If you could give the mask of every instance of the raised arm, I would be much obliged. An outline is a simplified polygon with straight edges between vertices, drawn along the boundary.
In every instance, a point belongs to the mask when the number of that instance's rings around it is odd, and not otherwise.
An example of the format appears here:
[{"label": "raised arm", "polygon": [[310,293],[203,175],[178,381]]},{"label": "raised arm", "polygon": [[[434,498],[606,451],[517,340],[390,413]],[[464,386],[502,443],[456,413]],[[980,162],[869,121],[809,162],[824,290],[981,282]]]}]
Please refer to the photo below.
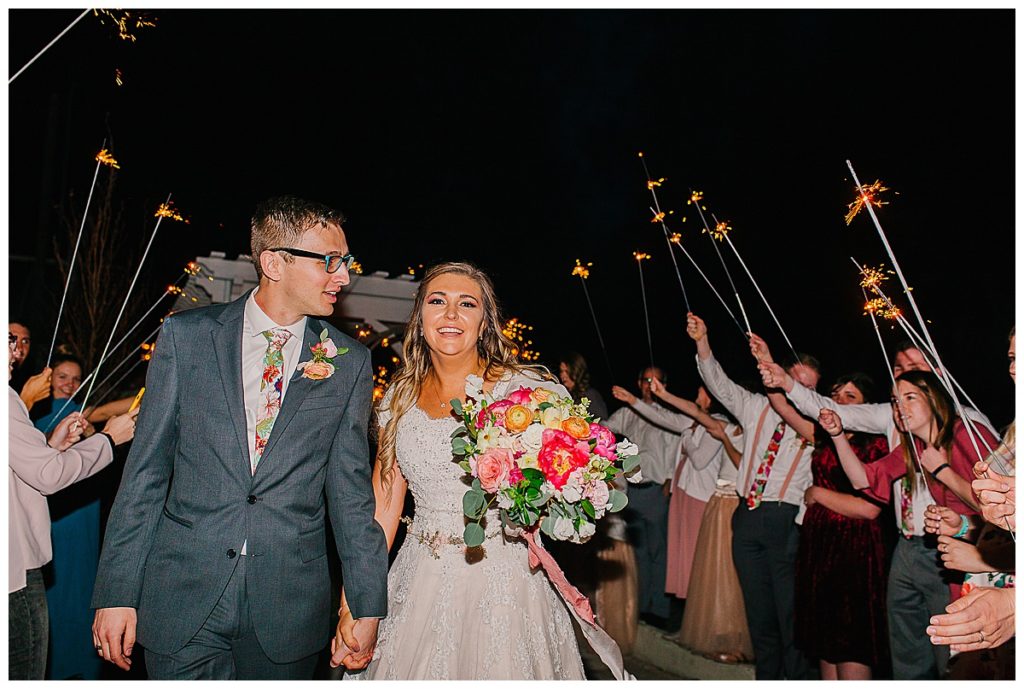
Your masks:
[{"label": "raised arm", "polygon": [[[652,423],[675,433],[682,433],[692,424],[691,420],[680,415],[647,403],[637,397],[624,388],[614,385],[611,392],[616,399],[627,404],[636,412]],[[609,427],[614,432],[619,432],[615,428]]]},{"label": "raised arm", "polygon": [[869,483],[863,463],[860,461],[845,435],[842,422],[837,413],[830,409],[824,408],[819,411],[819,423],[831,437],[842,467],[854,489],[860,490],[869,487]]},{"label": "raised arm", "polygon": [[687,416],[696,421],[702,426],[709,429],[721,428],[722,422],[710,416],[694,402],[668,392],[660,381],[654,378],[651,382],[651,392],[661,400],[671,405]]},{"label": "raised arm", "polygon": [[[718,400],[738,419],[742,421],[745,409],[751,406],[758,406],[758,396],[746,390],[729,379],[713,355],[708,340],[707,328],[702,319],[691,313],[687,318],[687,333],[697,344],[697,358],[698,370],[709,393]],[[760,407],[767,402],[762,398]]]}]

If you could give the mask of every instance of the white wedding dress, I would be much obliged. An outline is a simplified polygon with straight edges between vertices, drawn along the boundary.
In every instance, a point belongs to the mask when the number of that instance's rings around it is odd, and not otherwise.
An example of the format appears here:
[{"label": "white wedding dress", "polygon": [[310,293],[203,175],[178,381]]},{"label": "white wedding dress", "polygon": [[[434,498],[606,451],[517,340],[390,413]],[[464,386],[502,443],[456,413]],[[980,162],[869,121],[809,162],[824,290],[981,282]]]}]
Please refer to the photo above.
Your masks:
[{"label": "white wedding dress", "polygon": [[[353,676],[368,679],[478,680],[585,679],[571,618],[563,602],[542,571],[530,569],[525,542],[504,537],[495,509],[485,523],[486,538],[482,555],[450,540],[461,537],[465,524],[461,500],[468,486],[461,480],[466,474],[453,460],[450,435],[460,424],[455,418],[432,419],[416,405],[400,419],[397,434],[397,462],[415,500],[415,516],[388,576],[388,615],[380,623],[377,649],[366,671]],[[508,375],[496,384],[493,395],[499,398],[522,385],[535,388],[539,382],[527,374]],[[568,394],[560,385],[546,381],[543,386]],[[379,421],[383,427],[388,417],[385,411]]]}]

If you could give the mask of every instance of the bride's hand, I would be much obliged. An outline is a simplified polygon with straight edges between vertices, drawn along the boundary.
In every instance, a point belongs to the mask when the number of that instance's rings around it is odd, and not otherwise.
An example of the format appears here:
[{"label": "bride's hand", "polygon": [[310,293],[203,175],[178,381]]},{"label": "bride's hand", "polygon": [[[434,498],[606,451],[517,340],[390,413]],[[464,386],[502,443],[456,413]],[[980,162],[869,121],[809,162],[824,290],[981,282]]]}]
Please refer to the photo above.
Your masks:
[{"label": "bride's hand", "polygon": [[379,620],[375,618],[364,618],[357,620],[353,618],[350,610],[346,607],[342,609],[335,637],[331,643],[332,657],[330,663],[333,668],[343,664],[347,670],[360,670],[365,668],[371,661],[376,644]]},{"label": "bride's hand", "polygon": [[343,664],[344,660],[352,654],[352,649],[343,641],[346,637],[351,638],[352,635],[351,630],[354,626],[354,621],[350,611],[347,607],[343,607],[340,614],[335,636],[331,640],[331,655],[330,666],[333,668]]}]

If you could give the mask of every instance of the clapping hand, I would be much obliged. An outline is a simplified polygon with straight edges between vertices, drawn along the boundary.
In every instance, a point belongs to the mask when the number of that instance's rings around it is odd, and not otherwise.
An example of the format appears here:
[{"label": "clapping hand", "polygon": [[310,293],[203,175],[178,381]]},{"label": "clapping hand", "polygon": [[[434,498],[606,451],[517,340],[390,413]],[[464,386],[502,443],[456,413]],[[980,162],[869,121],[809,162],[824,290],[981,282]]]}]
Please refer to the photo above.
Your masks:
[{"label": "clapping hand", "polygon": [[982,514],[986,521],[1002,528],[1008,527],[1015,531],[1015,476],[1006,476],[996,472],[985,462],[978,462],[974,468],[974,472],[977,477],[972,483],[972,489],[978,498]]},{"label": "clapping hand", "polygon": [[[631,405],[636,403],[637,397],[624,388],[619,386],[613,386],[612,391],[613,397],[619,401]],[[653,380],[652,382],[652,391],[653,389]]]},{"label": "clapping hand", "polygon": [[842,434],[844,429],[840,416],[834,410],[827,408],[822,408],[819,412],[818,423],[831,437],[836,437]]},{"label": "clapping hand", "polygon": [[926,507],[924,518],[924,530],[930,534],[938,534],[941,536],[953,536],[958,533],[962,522],[959,514],[947,507],[931,504]]}]

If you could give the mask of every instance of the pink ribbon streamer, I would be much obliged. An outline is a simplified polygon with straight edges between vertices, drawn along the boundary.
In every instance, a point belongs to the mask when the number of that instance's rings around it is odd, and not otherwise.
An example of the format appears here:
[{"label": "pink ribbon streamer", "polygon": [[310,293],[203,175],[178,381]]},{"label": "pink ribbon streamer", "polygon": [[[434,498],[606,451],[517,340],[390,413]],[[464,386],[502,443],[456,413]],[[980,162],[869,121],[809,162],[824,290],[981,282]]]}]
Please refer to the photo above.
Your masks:
[{"label": "pink ribbon streamer", "polygon": [[570,583],[557,563],[541,544],[536,536],[535,528],[522,533],[529,550],[529,564],[532,569],[541,566],[552,584],[580,625],[582,631],[589,644],[613,674],[616,680],[632,680],[636,678],[625,670],[620,649],[616,643],[597,623],[588,598]]}]

